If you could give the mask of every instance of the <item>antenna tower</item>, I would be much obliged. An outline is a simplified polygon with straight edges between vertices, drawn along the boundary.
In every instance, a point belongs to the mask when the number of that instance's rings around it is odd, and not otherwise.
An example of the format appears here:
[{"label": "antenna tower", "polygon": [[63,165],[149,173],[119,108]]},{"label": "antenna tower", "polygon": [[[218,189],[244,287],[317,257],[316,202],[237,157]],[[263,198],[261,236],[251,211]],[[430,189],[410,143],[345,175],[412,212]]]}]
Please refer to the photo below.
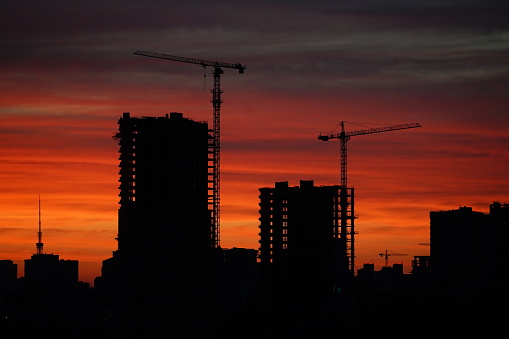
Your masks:
[{"label": "antenna tower", "polygon": [[39,195],[39,200],[38,219],[38,241],[36,244],[36,248],[37,252],[36,252],[38,255],[43,254],[43,249],[42,236],[41,217],[41,202],[40,197]]}]

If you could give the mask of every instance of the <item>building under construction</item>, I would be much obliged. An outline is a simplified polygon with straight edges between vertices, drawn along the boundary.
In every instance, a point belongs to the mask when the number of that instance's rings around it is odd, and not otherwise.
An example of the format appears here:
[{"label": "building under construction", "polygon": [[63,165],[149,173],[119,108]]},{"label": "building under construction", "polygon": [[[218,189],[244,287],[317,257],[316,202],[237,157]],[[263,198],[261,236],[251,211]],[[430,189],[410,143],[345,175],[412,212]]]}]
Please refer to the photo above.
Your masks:
[{"label": "building under construction", "polygon": [[276,182],[274,188],[260,188],[260,260],[262,277],[271,281],[270,285],[277,289],[276,294],[281,294],[283,290],[288,290],[288,283],[315,291],[331,291],[335,288],[339,288],[342,275],[347,274],[349,261],[346,248],[353,248],[352,244],[346,244],[346,238],[341,239],[340,186],[314,186],[314,181],[301,181],[300,186],[290,187],[287,182]]},{"label": "building under construction", "polygon": [[[330,326],[338,316],[338,305],[345,308],[346,302],[336,303],[344,296],[341,292],[348,288],[351,276],[349,268],[349,254],[353,252],[353,246],[341,232],[341,186],[317,186],[311,181],[300,181],[300,186],[290,187],[287,182],[276,182],[274,188],[260,188],[260,246],[259,250],[261,287],[262,293],[268,300],[270,309],[277,313],[273,317],[278,318],[277,327],[286,322],[301,329],[298,319],[322,327]],[[348,190],[351,210],[343,215],[353,212],[353,189]],[[280,319],[281,315],[290,319]]]},{"label": "building under construction", "polygon": [[[346,215],[348,219],[353,220],[353,188],[348,189],[348,209],[342,214],[340,202],[342,190],[340,186],[315,186],[313,181],[307,181],[301,180],[300,186],[290,187],[287,182],[276,182],[274,188],[260,188],[260,263],[264,266],[299,265],[303,280],[308,276],[327,276],[331,284],[335,284],[340,270],[349,271],[350,264],[353,260],[354,246],[351,235],[353,228],[350,222],[346,231],[341,229],[341,218]],[[279,269],[271,269],[275,272]]]},{"label": "building under construction", "polygon": [[172,113],[159,117],[132,117],[125,112],[118,122],[120,131],[114,136],[119,144],[120,162],[118,226],[118,249],[111,258],[103,262],[101,285],[109,295],[117,295],[118,299],[114,302],[140,309],[147,306],[159,314],[161,310],[183,316],[190,315],[191,309],[203,304],[203,300],[213,294],[208,291],[213,285],[215,257],[214,234],[211,225],[211,206],[209,197],[210,167],[210,137],[207,123],[184,118],[182,113]]},{"label": "building under construction", "polygon": [[161,258],[172,259],[184,252],[198,252],[211,246],[210,214],[208,203],[208,146],[209,136],[207,124],[184,118],[181,113],[174,113],[161,117],[151,117],[135,118],[125,113],[119,121],[119,132],[116,136],[120,147],[120,186],[120,203],[118,219],[118,252],[125,256],[144,257],[148,259]]}]

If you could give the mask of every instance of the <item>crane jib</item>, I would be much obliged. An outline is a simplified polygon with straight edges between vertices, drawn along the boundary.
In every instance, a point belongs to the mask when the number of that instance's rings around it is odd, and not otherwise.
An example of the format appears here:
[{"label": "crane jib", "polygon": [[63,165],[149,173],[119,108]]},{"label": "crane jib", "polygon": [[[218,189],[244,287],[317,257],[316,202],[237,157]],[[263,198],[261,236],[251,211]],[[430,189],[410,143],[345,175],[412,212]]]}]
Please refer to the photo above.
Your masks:
[{"label": "crane jib", "polygon": [[190,63],[194,64],[198,64],[205,68],[205,67],[209,66],[214,67],[218,67],[238,69],[240,73],[244,73],[246,66],[242,65],[239,63],[228,63],[213,61],[209,61],[200,59],[190,58],[178,56],[169,55],[160,53],[143,51],[138,51],[133,54],[139,55],[157,58],[176,61]]},{"label": "crane jib", "polygon": [[398,130],[422,127],[422,125],[418,123],[411,123],[407,124],[404,124],[384,127],[359,130],[346,132],[342,132],[338,134],[330,135],[326,136],[320,135],[318,139],[323,141],[327,141],[330,139],[347,139],[352,136],[367,134],[377,133]]}]

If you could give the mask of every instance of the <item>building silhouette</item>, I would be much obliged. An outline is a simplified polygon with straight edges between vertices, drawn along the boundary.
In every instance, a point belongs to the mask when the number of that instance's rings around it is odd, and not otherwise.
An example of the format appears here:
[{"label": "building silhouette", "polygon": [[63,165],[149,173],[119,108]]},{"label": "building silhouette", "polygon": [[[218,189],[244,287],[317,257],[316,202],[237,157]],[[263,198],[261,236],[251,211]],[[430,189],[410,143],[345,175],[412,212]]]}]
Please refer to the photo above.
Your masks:
[{"label": "building silhouette", "polygon": [[172,113],[168,116],[155,118],[151,117],[133,118],[126,112],[119,121],[119,132],[116,136],[120,146],[120,202],[118,224],[118,252],[126,256],[130,256],[131,263],[140,258],[146,265],[146,259],[157,257],[162,258],[173,258],[175,254],[200,251],[210,246],[210,219],[208,207],[207,185],[208,175],[208,143],[209,137],[207,124],[183,118],[182,113]]},{"label": "building silhouette", "polygon": [[37,286],[39,288],[46,291],[52,290],[57,291],[67,290],[76,288],[78,284],[78,268],[79,264],[77,260],[68,260],[60,259],[59,255],[42,253],[40,254],[33,254],[30,259],[26,259],[24,262],[24,276],[26,284]]},{"label": "building silhouette", "polygon": [[[500,311],[509,301],[508,259],[509,227],[509,205],[493,202],[488,214],[474,211],[469,207],[464,206],[454,210],[430,212],[430,254],[413,256],[411,275],[403,274],[401,270],[385,267],[376,273],[371,265],[367,265],[356,274],[357,306],[360,318],[370,319],[370,328],[359,327],[357,334],[363,337],[375,335],[379,337],[384,334],[379,329],[394,321],[396,314],[399,323],[412,324],[411,330],[423,337],[433,336],[439,333],[445,337],[468,337],[473,336],[491,337],[506,332],[505,313]],[[388,338],[408,337],[408,333],[385,331]]]},{"label": "building silhouette", "polygon": [[[260,261],[260,281],[262,293],[267,301],[267,307],[277,314],[273,316],[279,329],[290,326],[282,331],[299,337],[313,334],[332,335],[333,332],[327,333],[341,316],[346,319],[347,299],[337,303],[348,289],[351,277],[347,262],[341,253],[342,241],[340,230],[340,186],[315,186],[313,181],[300,180],[300,186],[290,187],[287,182],[276,182],[273,188],[260,188],[260,241],[259,255]],[[337,310],[338,304],[343,309]]]},{"label": "building silhouette", "polygon": [[257,280],[258,278],[258,265],[257,261],[258,255],[258,251],[254,249],[239,248],[235,247],[228,249],[223,249],[223,263],[221,266],[221,277],[220,281],[221,299],[221,303],[225,316],[241,312],[252,307],[257,298],[259,297]]},{"label": "building silhouette", "polygon": [[[0,260],[0,282],[2,285],[7,287],[14,284],[17,278],[18,269],[18,265],[16,264],[11,260],[3,259],[5,260]],[[0,289],[3,290],[5,289]]]},{"label": "building silhouette", "polygon": [[314,291],[331,291],[335,288],[340,288],[340,248],[339,217],[338,213],[339,205],[339,186],[314,186],[314,182],[301,180],[300,186],[290,187],[287,182],[276,182],[274,188],[260,188],[260,255],[260,261],[263,277],[271,280],[271,286],[276,289],[288,290],[288,280],[302,288],[309,288]]},{"label": "building silhouette", "polygon": [[11,260],[0,260],[0,310],[3,310],[5,308],[6,298],[15,291],[16,283],[17,283],[18,265]]},{"label": "building silhouette", "polygon": [[17,279],[17,265],[8,260],[0,261],[0,319],[0,332],[7,337],[20,337],[43,336],[50,335],[55,338],[64,337],[78,337],[84,328],[88,328],[93,321],[92,296],[92,290],[88,283],[81,282],[78,278],[79,261],[60,259],[59,255],[43,253],[43,249],[41,224],[39,219],[38,241],[36,244],[37,252],[28,259],[24,260],[24,276]]},{"label": "building silhouette", "polygon": [[507,271],[509,267],[507,243],[509,239],[509,204],[502,204],[495,201],[490,207],[489,214],[473,211],[471,207],[460,207],[455,210],[430,212],[430,264],[434,277],[443,279],[496,280],[507,280]]},{"label": "building silhouette", "polygon": [[111,257],[103,262],[102,275],[97,281],[98,288],[110,302],[110,306],[143,321],[153,322],[156,317],[167,326],[168,319],[189,323],[195,320],[213,304],[213,300],[218,297],[217,282],[219,271],[217,267],[221,259],[218,249],[214,247],[209,199],[209,188],[210,136],[207,124],[184,118],[182,113],[172,113],[159,117],[132,117],[125,112],[118,122],[119,130],[115,137],[119,144],[120,162],[118,226],[118,248]]}]

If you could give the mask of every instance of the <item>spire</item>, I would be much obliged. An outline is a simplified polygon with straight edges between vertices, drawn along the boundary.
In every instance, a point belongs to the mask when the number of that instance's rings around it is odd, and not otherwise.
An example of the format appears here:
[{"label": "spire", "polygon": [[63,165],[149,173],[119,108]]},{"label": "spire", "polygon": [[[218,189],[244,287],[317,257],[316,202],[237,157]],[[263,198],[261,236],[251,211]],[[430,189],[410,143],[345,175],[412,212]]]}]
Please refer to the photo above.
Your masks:
[{"label": "spire", "polygon": [[39,196],[39,213],[38,232],[38,241],[36,244],[37,254],[43,254],[43,248],[42,237],[41,218],[41,205],[40,194]]}]

